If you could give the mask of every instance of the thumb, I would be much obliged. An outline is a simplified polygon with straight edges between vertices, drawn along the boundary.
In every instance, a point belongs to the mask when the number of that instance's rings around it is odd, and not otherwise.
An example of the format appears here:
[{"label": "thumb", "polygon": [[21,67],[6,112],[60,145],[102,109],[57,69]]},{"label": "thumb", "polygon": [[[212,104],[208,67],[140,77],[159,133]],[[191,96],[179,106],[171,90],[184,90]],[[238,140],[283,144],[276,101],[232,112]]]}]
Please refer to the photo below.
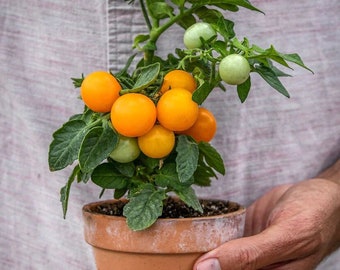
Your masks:
[{"label": "thumb", "polygon": [[238,239],[230,241],[211,251],[205,254],[197,260],[194,266],[193,270],[221,270],[227,269],[229,270],[260,269],[264,267],[290,261],[304,254],[304,244],[298,244],[295,237],[291,234],[286,232],[278,226],[273,225],[259,234],[252,236]]}]

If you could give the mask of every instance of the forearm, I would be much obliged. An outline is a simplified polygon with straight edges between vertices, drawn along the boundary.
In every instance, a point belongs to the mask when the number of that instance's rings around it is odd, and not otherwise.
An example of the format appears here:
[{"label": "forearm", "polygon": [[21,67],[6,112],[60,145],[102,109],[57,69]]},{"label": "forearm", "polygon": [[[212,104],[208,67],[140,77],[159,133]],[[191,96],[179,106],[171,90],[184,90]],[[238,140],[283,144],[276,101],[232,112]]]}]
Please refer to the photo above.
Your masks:
[{"label": "forearm", "polygon": [[318,174],[318,178],[322,178],[333,181],[334,182],[338,184],[340,184],[340,159],[338,159],[335,163],[324,171],[319,175]]}]

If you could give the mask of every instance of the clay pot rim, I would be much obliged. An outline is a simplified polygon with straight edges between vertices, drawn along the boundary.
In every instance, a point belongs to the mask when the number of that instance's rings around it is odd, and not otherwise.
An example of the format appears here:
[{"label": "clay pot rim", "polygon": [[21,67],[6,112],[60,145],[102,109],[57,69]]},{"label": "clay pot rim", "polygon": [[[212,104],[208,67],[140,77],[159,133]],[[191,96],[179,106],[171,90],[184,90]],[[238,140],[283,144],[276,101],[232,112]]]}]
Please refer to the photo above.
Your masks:
[{"label": "clay pot rim", "polygon": [[[237,204],[239,207],[239,209],[235,211],[223,214],[216,215],[210,216],[195,217],[175,218],[158,218],[157,220],[161,222],[168,221],[170,222],[178,220],[184,221],[187,220],[189,221],[193,219],[198,221],[202,220],[206,220],[220,218],[225,218],[229,216],[236,216],[242,214],[246,211],[246,207],[240,204],[233,201],[229,201],[229,202]],[[127,201],[127,199],[106,199],[108,200],[97,201],[85,204],[82,208],[82,212],[97,216],[105,216],[106,218],[118,220],[119,219],[125,220],[127,218],[123,216],[108,215],[100,213],[97,212],[92,210],[93,207],[103,204],[113,203],[119,201]],[[218,200],[216,199],[211,199],[212,200]],[[210,200],[210,199],[206,199],[206,200]]]}]

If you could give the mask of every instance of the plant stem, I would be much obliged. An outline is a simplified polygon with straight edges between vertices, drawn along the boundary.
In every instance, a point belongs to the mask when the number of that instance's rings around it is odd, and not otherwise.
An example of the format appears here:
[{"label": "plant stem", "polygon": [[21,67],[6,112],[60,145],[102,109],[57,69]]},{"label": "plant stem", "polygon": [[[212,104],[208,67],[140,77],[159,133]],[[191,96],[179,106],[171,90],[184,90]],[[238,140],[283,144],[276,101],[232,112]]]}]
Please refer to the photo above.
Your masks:
[{"label": "plant stem", "polygon": [[196,9],[200,6],[197,6],[189,8],[186,10],[181,12],[175,16],[171,17],[167,22],[160,26],[158,26],[158,23],[153,25],[150,31],[150,37],[147,43],[144,47],[144,64],[147,65],[151,63],[152,63],[152,59],[154,55],[154,53],[156,49],[156,44],[160,36],[169,28],[174,24],[187,15],[193,13],[195,9]]},{"label": "plant stem", "polygon": [[143,0],[140,0],[140,3],[143,15],[147,26],[150,31],[152,28],[152,27],[149,17],[148,13],[146,9],[145,4]]}]

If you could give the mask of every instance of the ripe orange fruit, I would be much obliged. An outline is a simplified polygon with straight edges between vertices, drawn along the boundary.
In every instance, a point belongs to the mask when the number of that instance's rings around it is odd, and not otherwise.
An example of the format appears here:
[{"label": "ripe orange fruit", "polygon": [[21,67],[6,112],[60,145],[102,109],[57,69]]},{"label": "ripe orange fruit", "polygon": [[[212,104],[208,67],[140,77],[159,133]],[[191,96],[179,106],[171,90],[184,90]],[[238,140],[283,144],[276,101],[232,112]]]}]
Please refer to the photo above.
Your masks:
[{"label": "ripe orange fruit", "polygon": [[161,125],[170,130],[175,131],[182,131],[187,129],[191,127],[195,122],[197,118],[198,114],[198,104],[192,100],[192,93],[182,88],[175,88],[171,90],[164,93],[159,100],[157,104],[157,118]]},{"label": "ripe orange fruit", "polygon": [[146,96],[142,94],[136,93],[129,93],[119,97],[114,103],[111,110],[111,122],[116,131],[120,134],[129,137],[136,137],[141,136],[145,134],[154,126],[156,119],[156,107],[152,100]]},{"label": "ripe orange fruit", "polygon": [[153,158],[162,158],[166,156],[171,152],[174,147],[175,143],[175,137],[174,132],[167,129],[160,125],[155,125],[149,132],[142,136],[138,137],[138,144],[141,151],[147,156]]},{"label": "ripe orange fruit", "polygon": [[200,141],[208,142],[213,139],[214,136],[216,132],[217,126],[216,120],[213,114],[208,110],[202,107],[200,107],[197,119],[193,126],[186,130],[181,132],[181,134],[189,135],[189,136],[193,137],[196,141],[197,142],[202,142]]},{"label": "ripe orange fruit", "polygon": [[163,81],[160,92],[164,93],[169,90],[175,88],[183,88],[191,92],[192,93],[196,90],[197,86],[196,82],[193,76],[189,73],[183,70],[172,70],[165,75]]},{"label": "ripe orange fruit", "polygon": [[115,100],[119,97],[119,93],[122,88],[119,83],[114,76],[109,73],[105,71],[95,71],[86,76],[81,85],[81,97],[83,101],[92,111],[97,112],[105,113],[110,111],[113,104]]}]

